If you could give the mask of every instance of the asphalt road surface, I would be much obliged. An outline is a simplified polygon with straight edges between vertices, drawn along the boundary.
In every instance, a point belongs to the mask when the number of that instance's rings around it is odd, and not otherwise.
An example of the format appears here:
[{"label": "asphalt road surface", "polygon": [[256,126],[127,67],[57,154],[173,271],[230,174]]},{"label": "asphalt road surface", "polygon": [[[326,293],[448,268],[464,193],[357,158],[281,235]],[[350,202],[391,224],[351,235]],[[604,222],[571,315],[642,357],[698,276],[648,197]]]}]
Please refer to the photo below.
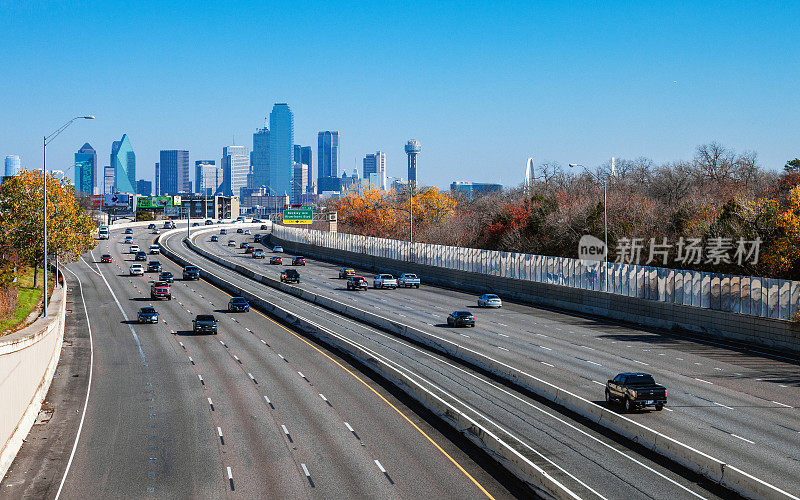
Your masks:
[{"label": "asphalt road surface", "polygon": [[[357,497],[404,498],[504,498],[526,494],[463,438],[454,435],[414,403],[346,361],[255,311],[227,314],[228,295],[203,281],[182,282],[180,268],[165,258],[152,255],[177,276],[171,301],[150,301],[149,282],[156,276],[130,277],[127,272],[133,260],[119,230],[112,230],[110,238],[70,267],[72,320],[82,329],[89,324],[93,335],[93,372],[90,386],[78,384],[69,412],[83,413],[81,397],[89,386],[89,398],[74,456],[69,459],[77,418],[66,419],[58,405],[51,422],[65,421],[57,467],[36,458],[36,447],[48,446],[41,440],[20,455],[0,488],[0,496],[54,498],[67,468],[61,498],[215,498],[237,496],[245,498],[288,497],[352,498]],[[191,320],[197,313],[213,313],[220,321],[218,335],[192,335]],[[152,305],[160,312],[159,324],[136,324],[138,307]],[[146,249],[154,237],[141,229],[135,231],[134,242]],[[111,264],[98,263],[103,252],[114,256]],[[80,305],[78,279],[87,307]]]},{"label": "asphalt road surface", "polygon": [[[427,387],[456,404],[459,410],[482,422],[507,441],[523,449],[526,457],[552,475],[568,489],[583,498],[624,498],[713,497],[718,493],[685,471],[673,470],[667,465],[605,435],[604,431],[589,427],[527,395],[511,390],[481,375],[394,337],[330,312],[261,284],[250,281],[230,270],[217,265],[186,248],[182,241],[185,235],[181,233],[166,238],[165,245],[201,267],[229,281],[233,281],[255,294],[315,322],[340,335],[345,341],[364,346],[377,356],[396,364],[415,376]],[[331,290],[343,287],[333,268],[324,264],[310,263],[301,273],[304,279],[300,286],[309,286],[317,293],[325,285]],[[226,247],[227,239],[243,240],[244,235],[223,237],[222,244],[208,243],[207,247],[267,273],[276,273],[285,267],[273,266],[244,254],[242,250]],[[345,292],[336,290],[347,300],[386,299],[380,306],[386,313],[396,307],[389,300],[396,291]],[[456,331],[435,326],[445,319],[443,314],[432,326],[451,331],[458,336],[480,333],[480,328]],[[408,318],[412,311],[396,306]],[[407,291],[411,298],[420,289]],[[208,240],[211,233],[197,239]]]},{"label": "asphalt road surface", "polygon": [[[348,292],[338,277],[339,266],[307,258],[307,266],[298,268],[302,277],[301,287],[407,324],[483,353],[601,403],[605,381],[620,372],[647,371],[669,389],[669,406],[662,412],[648,411],[632,414],[631,418],[734,465],[796,495],[800,495],[800,380],[797,360],[716,342],[700,341],[606,321],[508,302],[500,309],[480,309],[474,295],[425,285],[419,289],[371,290],[366,293]],[[241,240],[252,241],[252,237],[239,234],[220,236],[221,243],[210,243],[212,232],[199,236],[194,241],[202,248],[275,278],[287,266],[269,265],[269,257],[280,254],[288,264],[291,253],[275,254],[266,246],[267,260],[254,260],[237,246]],[[473,311],[478,326],[468,330],[447,328],[445,318],[451,311],[465,309]],[[374,273],[361,272],[371,285]],[[228,238],[237,242],[235,247],[226,246]]]}]

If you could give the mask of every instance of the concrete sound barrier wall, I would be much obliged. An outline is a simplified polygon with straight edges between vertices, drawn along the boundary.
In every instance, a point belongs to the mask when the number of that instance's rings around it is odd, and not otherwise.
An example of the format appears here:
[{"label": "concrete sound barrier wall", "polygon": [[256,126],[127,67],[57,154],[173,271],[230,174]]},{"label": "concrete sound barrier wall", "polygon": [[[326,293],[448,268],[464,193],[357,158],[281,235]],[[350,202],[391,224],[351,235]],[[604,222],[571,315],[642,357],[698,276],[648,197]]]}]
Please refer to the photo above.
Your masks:
[{"label": "concrete sound barrier wall", "polygon": [[0,338],[0,479],[5,475],[37,417],[43,401],[49,389],[60,355],[65,325],[66,303],[66,279],[63,287],[53,290],[49,304],[49,317],[38,319],[26,328]]}]

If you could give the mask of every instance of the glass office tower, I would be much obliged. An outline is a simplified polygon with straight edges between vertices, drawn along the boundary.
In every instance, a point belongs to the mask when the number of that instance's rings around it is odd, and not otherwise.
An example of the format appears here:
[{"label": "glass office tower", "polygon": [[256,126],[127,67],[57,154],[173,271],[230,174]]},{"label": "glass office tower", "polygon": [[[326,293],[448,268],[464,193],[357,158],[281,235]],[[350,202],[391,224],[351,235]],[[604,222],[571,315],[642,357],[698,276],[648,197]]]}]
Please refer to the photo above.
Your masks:
[{"label": "glass office tower", "polygon": [[289,195],[292,191],[294,172],[294,141],[293,114],[287,103],[276,103],[271,111],[269,121],[270,134],[269,141],[270,148],[269,153],[269,185],[274,195]]}]

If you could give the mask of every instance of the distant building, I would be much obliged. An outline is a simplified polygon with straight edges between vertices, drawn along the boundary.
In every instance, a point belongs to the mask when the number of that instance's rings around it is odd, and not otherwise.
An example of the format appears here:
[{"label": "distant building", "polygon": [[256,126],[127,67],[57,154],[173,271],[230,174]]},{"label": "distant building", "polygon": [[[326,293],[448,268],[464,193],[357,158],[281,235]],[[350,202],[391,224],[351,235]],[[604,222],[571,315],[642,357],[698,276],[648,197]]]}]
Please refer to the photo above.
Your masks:
[{"label": "distant building", "polygon": [[277,196],[269,194],[269,190],[265,188],[263,189],[252,189],[250,194],[246,194],[241,199],[241,207],[256,213],[264,214],[269,213],[278,213],[285,209],[286,206],[290,204],[290,197],[286,195]]},{"label": "distant building", "polygon": [[488,195],[497,192],[502,192],[503,186],[500,184],[484,183],[462,182],[453,182],[450,186],[451,193],[463,195],[470,199]]},{"label": "distant building", "polygon": [[307,193],[310,174],[308,165],[303,163],[296,163],[294,165],[294,174],[292,186],[292,192],[291,201],[295,204],[300,203],[301,196]]},{"label": "distant building", "polygon": [[357,171],[354,169],[352,176],[347,175],[346,171],[343,173],[340,179],[340,191],[343,192],[356,188],[357,190],[359,183],[359,179]]},{"label": "distant building", "polygon": [[304,205],[312,205],[317,204],[320,198],[320,195],[316,193],[305,193],[300,196],[299,200],[294,203]]},{"label": "distant building", "polygon": [[21,170],[21,158],[17,155],[9,155],[5,157],[5,176],[14,176],[18,174]]},{"label": "distant building", "polygon": [[132,194],[135,192],[136,172],[136,161],[135,154],[127,134],[123,134],[121,141],[113,141],[110,159],[110,165],[114,170],[114,191],[122,193],[128,193]]},{"label": "distant building", "polygon": [[159,177],[161,195],[168,194],[187,193],[191,192],[192,185],[190,175],[189,150],[161,150],[159,164],[160,172]]},{"label": "distant building", "polygon": [[417,173],[416,158],[421,150],[421,147],[419,142],[413,139],[410,139],[405,146],[405,151],[408,157],[408,182],[413,188],[417,187]]},{"label": "distant building", "polygon": [[312,158],[313,160],[312,148],[309,146],[303,146],[294,144],[294,159],[295,163],[301,163],[308,166],[308,183],[307,192],[314,192],[312,178],[313,180],[313,165]]},{"label": "distant building", "polygon": [[341,183],[338,172],[339,158],[339,131],[322,131],[318,133],[318,169],[317,192],[321,193],[325,191],[341,191]]},{"label": "distant building", "polygon": [[157,161],[155,164],[155,174],[154,181],[155,195],[158,196],[162,195],[161,188],[161,182],[160,184],[161,178],[160,165]]},{"label": "distant building", "polygon": [[97,183],[97,153],[89,143],[85,143],[74,155],[75,188],[78,193],[88,194],[92,194]]},{"label": "distant building", "polygon": [[199,160],[195,162],[195,189],[197,193],[207,196],[214,195],[219,189],[223,181],[222,169],[217,167],[214,160]]},{"label": "distant building", "polygon": [[269,160],[269,186],[275,195],[291,194],[294,174],[294,131],[293,114],[287,103],[276,103],[270,113]]},{"label": "distant building", "polygon": [[[365,155],[362,162],[362,174],[365,180],[369,181],[372,187],[383,190],[387,190],[386,178],[385,153],[378,151],[376,153]],[[376,185],[370,181],[371,177],[372,174],[376,174],[379,180]]]},{"label": "distant building", "polygon": [[257,130],[253,135],[253,148],[250,154],[250,160],[252,172],[251,180],[248,183],[248,187],[270,186],[270,131],[269,127],[266,123],[263,128]]},{"label": "distant building", "polygon": [[153,184],[152,181],[141,179],[137,181],[137,190],[136,194],[144,196],[152,196],[152,188]]},{"label": "distant building", "polygon": [[248,146],[241,146],[231,145],[223,148],[221,162],[221,167],[223,175],[223,181],[218,191],[227,196],[240,196],[241,189],[247,187],[248,174],[250,174],[250,152]]},{"label": "distant building", "polygon": [[115,192],[115,168],[111,166],[105,166],[103,172],[103,194],[109,194]]},{"label": "distant building", "polygon": [[401,178],[394,178],[390,184],[390,190],[399,192],[403,192],[408,190],[408,183]]}]

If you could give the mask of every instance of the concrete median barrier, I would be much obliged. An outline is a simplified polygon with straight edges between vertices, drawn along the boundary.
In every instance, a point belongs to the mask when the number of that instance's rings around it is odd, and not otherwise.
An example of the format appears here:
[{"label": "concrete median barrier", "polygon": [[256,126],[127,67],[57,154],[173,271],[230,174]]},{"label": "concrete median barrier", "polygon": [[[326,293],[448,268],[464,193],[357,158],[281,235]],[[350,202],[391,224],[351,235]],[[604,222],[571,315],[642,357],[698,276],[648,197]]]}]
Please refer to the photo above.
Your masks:
[{"label": "concrete median barrier", "polygon": [[476,351],[413,327],[314,293],[257,273],[204,250],[190,241],[188,246],[199,255],[251,279],[366,324],[397,335],[428,347],[434,351],[460,360],[467,365],[489,372],[525,390],[530,391],[604,427],[738,493],[751,498],[798,498],[774,485],[764,482],[734,466],[606,408],[526,372]]},{"label": "concrete median barrier", "polygon": [[49,389],[60,355],[64,332],[66,309],[66,288],[67,284],[65,279],[63,287],[54,289],[49,304],[49,318],[40,318],[25,328],[0,338],[0,479],[4,476],[14,459],[34,423]]},{"label": "concrete median barrier", "polygon": [[[203,278],[230,294],[243,297],[249,301],[251,306],[279,319],[292,327],[311,335],[334,350],[349,355],[401,389],[471,441],[489,453],[503,467],[528,485],[544,498],[573,499],[579,498],[517,450],[442,398],[417,383],[381,359],[381,357],[319,325],[247,291],[236,285],[205,270]],[[185,259],[162,244],[162,254],[182,265],[196,264]],[[233,270],[259,281],[265,278],[239,266],[226,262],[225,267],[233,266]],[[275,285],[286,286],[275,279]],[[312,294],[305,294],[313,301]]]}]

